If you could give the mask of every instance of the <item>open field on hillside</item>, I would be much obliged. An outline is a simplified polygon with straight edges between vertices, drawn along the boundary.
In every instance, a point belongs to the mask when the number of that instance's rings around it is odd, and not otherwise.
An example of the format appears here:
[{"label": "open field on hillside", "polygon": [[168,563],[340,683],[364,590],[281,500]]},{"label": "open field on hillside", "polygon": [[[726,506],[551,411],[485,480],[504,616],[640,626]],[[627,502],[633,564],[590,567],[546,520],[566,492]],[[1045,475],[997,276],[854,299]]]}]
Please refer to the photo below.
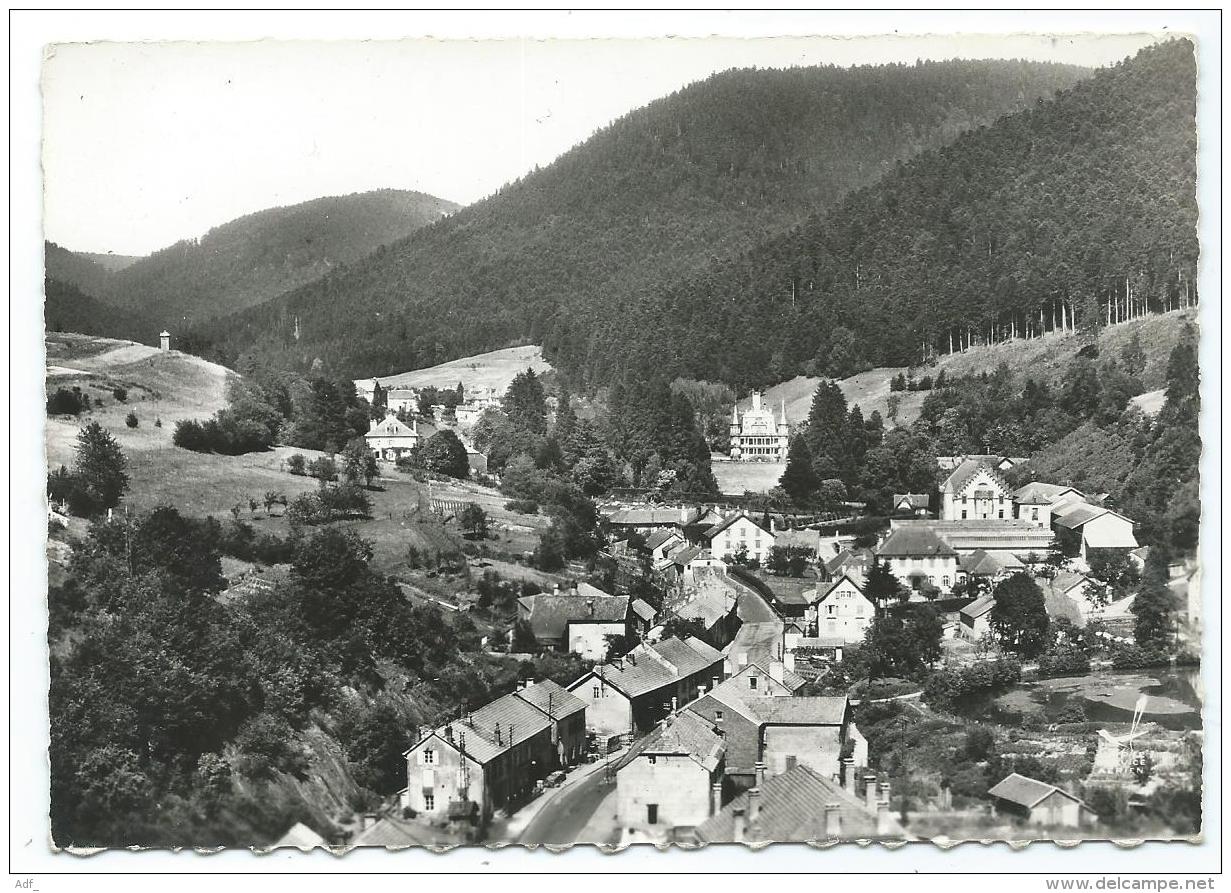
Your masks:
[{"label": "open field on hillside", "polygon": [[[111,432],[130,459],[138,453],[173,449],[171,440],[176,420],[207,417],[226,405],[226,381],[233,373],[223,367],[178,351],[162,352],[155,348],[124,341],[65,333],[47,334],[47,391],[77,386],[92,399],[103,402],[78,418],[62,417],[46,418],[45,440],[50,467],[71,463],[78,429],[89,420],[97,421]],[[140,425],[133,430],[125,426],[125,418],[130,411],[136,413]],[[126,402],[117,401],[112,392],[118,386],[128,390]],[[154,427],[155,419],[162,419],[162,428]]]},{"label": "open field on hillside", "polygon": [[[1011,341],[989,346],[979,346],[965,352],[941,357],[932,374],[943,369],[947,376],[960,376],[995,370],[1002,362],[1021,375],[1026,375],[1054,384],[1061,381],[1065,370],[1075,354],[1087,341],[1077,333],[1053,333],[1035,339]],[[1196,322],[1196,309],[1151,315],[1105,328],[1099,334],[1097,342],[1100,355],[1118,357],[1135,332],[1138,336],[1147,359],[1142,379],[1147,391],[1164,387],[1167,361],[1185,322]]]},{"label": "open field on hillside", "polygon": [[[232,371],[192,356],[125,342],[56,332],[47,336],[48,389],[76,386],[104,403],[77,417],[48,418],[46,438],[49,466],[73,465],[77,432],[88,421],[97,421],[114,436],[128,460],[130,487],[120,509],[140,514],[161,505],[171,505],[188,517],[230,520],[234,506],[240,507],[238,517],[260,531],[284,536],[290,531],[281,507],[249,509],[249,499],[260,501],[267,491],[281,492],[290,500],[319,486],[315,479],[286,472],[286,459],[299,452],[310,462],[322,453],[283,445],[269,451],[236,456],[196,453],[173,446],[172,437],[176,420],[207,417],[226,405],[226,383]],[[341,523],[374,543],[374,564],[384,573],[403,574],[409,545],[425,552],[457,549],[461,535],[455,518],[442,521],[430,512],[430,499],[478,503],[491,518],[489,539],[484,543],[490,551],[519,555],[536,547],[539,533],[550,522],[542,515],[522,515],[504,509],[506,498],[493,489],[462,481],[422,483],[384,463],[371,491],[372,518]],[[139,428],[129,429],[124,422],[129,410],[138,414]],[[112,392],[116,386],[128,389],[126,402],[117,401]],[[85,525],[72,520],[74,534],[84,533]],[[154,427],[155,418],[161,418],[162,427]]]},{"label": "open field on hillside", "polygon": [[747,491],[762,493],[776,487],[785,467],[785,463],[720,461],[720,456],[713,456],[711,466],[720,492],[727,495],[741,495]]},{"label": "open field on hillside", "polygon": [[[1036,339],[1020,339],[989,346],[976,346],[962,353],[941,356],[935,365],[912,370],[905,367],[879,367],[839,381],[839,385],[849,404],[858,404],[866,419],[875,409],[889,424],[887,408],[891,380],[900,373],[913,374],[915,378],[945,372],[946,377],[957,377],[994,371],[1001,363],[1006,364],[1020,376],[1028,375],[1055,385],[1061,382],[1066,368],[1086,340],[1077,334],[1053,332]],[[1182,310],[1164,314],[1152,315],[1107,327],[1099,334],[1098,349],[1101,355],[1117,357],[1136,332],[1148,361],[1141,379],[1148,392],[1165,386],[1166,363],[1185,321],[1195,321],[1196,310]],[[765,403],[777,412],[785,401],[786,418],[795,426],[806,421],[819,378],[798,376],[765,390]],[[909,425],[918,417],[927,392],[899,392],[898,425]],[[1158,398],[1144,394],[1136,401],[1145,412],[1157,412]],[[745,410],[752,400],[746,398],[738,404]]]},{"label": "open field on hillside", "polygon": [[[537,373],[550,371],[552,367],[543,359],[541,346],[527,345],[478,354],[426,368],[383,377],[379,379],[384,387],[455,387],[460,380],[467,386],[494,388],[502,394],[517,374],[530,367]],[[371,382],[370,378],[356,380],[357,384]]]},{"label": "open field on hillside", "polygon": [[[888,425],[888,400],[891,380],[900,373],[907,372],[906,367],[879,367],[839,381],[839,386],[849,405],[859,405],[865,418],[877,410]],[[790,380],[768,388],[765,393],[766,404],[779,412],[784,400],[787,419],[793,425],[803,424],[807,419],[819,378],[798,376]],[[920,392],[904,392],[899,394],[898,425],[908,425],[917,418],[925,394]],[[742,410],[750,405],[750,398],[739,402]]]}]

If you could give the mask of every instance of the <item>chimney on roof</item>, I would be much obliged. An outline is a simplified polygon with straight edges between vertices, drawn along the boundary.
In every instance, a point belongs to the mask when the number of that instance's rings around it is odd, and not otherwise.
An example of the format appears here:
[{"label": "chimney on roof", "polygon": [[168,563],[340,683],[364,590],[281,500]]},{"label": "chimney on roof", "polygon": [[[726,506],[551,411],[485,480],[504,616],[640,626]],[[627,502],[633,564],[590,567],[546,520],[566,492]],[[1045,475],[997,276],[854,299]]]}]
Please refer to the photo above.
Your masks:
[{"label": "chimney on roof", "polygon": [[711,690],[718,687],[720,681],[720,677],[715,675],[711,677]]},{"label": "chimney on roof", "polygon": [[877,834],[882,835],[891,834],[893,830],[893,822],[890,809],[890,804],[887,802],[881,802],[876,805],[876,828]]},{"label": "chimney on roof", "polygon": [[500,724],[497,720],[494,727],[494,733],[497,745],[502,745],[502,733]]},{"label": "chimney on roof", "polygon": [[671,713],[673,714],[678,711],[678,698],[674,696],[671,699]]},{"label": "chimney on roof", "polygon": [[712,783],[710,791],[710,816],[715,815],[721,810],[722,804],[722,781]]},{"label": "chimney on roof", "polygon": [[766,772],[766,765],[762,760],[755,763],[755,785],[759,787],[763,786],[765,782]]},{"label": "chimney on roof", "polygon": [[858,797],[855,774],[854,761],[853,757],[845,757],[840,759],[840,763],[841,783],[844,789],[853,796]]},{"label": "chimney on roof", "polygon": [[837,803],[830,803],[825,805],[825,833],[828,838],[838,838],[841,834],[841,822],[840,805]]},{"label": "chimney on roof", "polygon": [[450,723],[445,726],[445,737],[448,742],[452,743],[454,739],[454,734],[452,724]]},{"label": "chimney on roof", "polygon": [[870,774],[865,777],[865,795],[866,805],[869,810],[873,810],[878,802],[877,793],[877,780],[875,775]]},{"label": "chimney on roof", "polygon": [[748,807],[748,817],[749,823],[754,823],[758,820],[761,804],[761,790],[757,787],[753,787],[749,792]]},{"label": "chimney on roof", "polygon": [[737,807],[733,811],[733,818],[732,841],[738,843],[742,843],[745,839],[747,824],[745,808]]}]

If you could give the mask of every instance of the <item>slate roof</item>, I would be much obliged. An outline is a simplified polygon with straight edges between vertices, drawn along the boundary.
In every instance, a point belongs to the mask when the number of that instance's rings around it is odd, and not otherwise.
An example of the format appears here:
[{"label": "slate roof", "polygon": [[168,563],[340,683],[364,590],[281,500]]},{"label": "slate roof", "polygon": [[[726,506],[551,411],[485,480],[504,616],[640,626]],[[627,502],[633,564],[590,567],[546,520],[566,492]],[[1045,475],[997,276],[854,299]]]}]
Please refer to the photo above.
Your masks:
[{"label": "slate roof", "polygon": [[955,550],[929,527],[917,526],[900,526],[892,530],[876,550],[877,555],[892,557],[940,556],[956,556]]},{"label": "slate roof", "polygon": [[831,697],[794,697],[761,697],[753,699],[745,699],[745,703],[752,707],[762,722],[779,725],[842,725],[847,711],[848,700],[845,696]]},{"label": "slate roof", "polygon": [[709,772],[715,772],[721,763],[725,752],[725,742],[709,722],[696,714],[685,710],[675,714],[635,745],[626,757],[620,761],[617,772],[639,757],[654,755],[682,755],[689,756]]},{"label": "slate roof", "polygon": [[1032,808],[1050,795],[1058,792],[1065,797],[1086,806],[1081,799],[1056,786],[1021,775],[1017,773],[1013,773],[987,791],[989,795],[1027,808]]},{"label": "slate roof", "polygon": [[1012,552],[1021,556],[1032,552],[1042,555],[1048,551],[1054,536],[1049,528],[1037,526],[1026,521],[1015,519],[971,519],[967,520],[905,520],[892,522],[892,531],[908,529],[929,530],[960,552],[976,551],[980,549]]},{"label": "slate roof", "polygon": [[[453,740],[449,741],[444,725],[430,732],[451,747],[456,747],[478,762],[485,764],[514,746],[549,728],[551,724],[545,713],[519,697],[512,692],[447,725],[452,727]],[[418,747],[429,735],[413,746]],[[497,742],[497,728],[501,733]]]},{"label": "slate roof", "polygon": [[675,529],[662,529],[652,532],[645,542],[648,549],[653,550],[658,548],[672,538],[681,536]]},{"label": "slate roof", "polygon": [[645,621],[650,622],[657,616],[658,612],[652,605],[642,599],[638,599],[633,600],[630,607],[633,613]]},{"label": "slate roof", "polygon": [[827,598],[829,594],[839,587],[845,581],[849,581],[862,596],[864,592],[863,588],[859,581],[846,572],[829,583],[819,587],[814,592],[814,599],[816,604],[819,604]]},{"label": "slate roof", "polygon": [[690,546],[673,553],[670,557],[671,562],[683,567],[688,565],[691,560],[701,554],[704,550],[698,546]]},{"label": "slate roof", "polygon": [[961,462],[946,479],[941,486],[942,491],[956,494],[961,492],[981,470],[986,471],[1006,492],[1010,489],[996,468],[1000,457],[988,456],[968,457]]},{"label": "slate roof", "polygon": [[977,619],[982,617],[990,612],[994,606],[995,601],[993,596],[989,595],[985,595],[967,605],[960,609],[959,614],[962,616]]},{"label": "slate roof", "polygon": [[1109,512],[1108,509],[1080,502],[1066,503],[1053,511],[1053,523],[1069,529],[1074,529]]},{"label": "slate roof", "polygon": [[719,534],[741,519],[745,519],[761,530],[766,533],[772,538],[774,535],[772,531],[768,531],[757,521],[753,519],[744,512],[739,512],[727,518],[705,531],[703,535],[705,539],[712,539]]},{"label": "slate roof", "polygon": [[551,680],[542,680],[513,693],[519,698],[529,703],[554,720],[559,720],[570,716],[586,708],[586,703],[563,687]]},{"label": "slate roof", "polygon": [[565,636],[569,622],[602,622],[615,623],[623,621],[627,616],[629,605],[629,597],[610,595],[583,583],[579,585],[577,593],[567,592],[549,593],[520,597],[517,602],[527,610],[526,618],[536,638],[540,640],[558,640]]},{"label": "slate roof", "polygon": [[[827,839],[826,807],[831,804],[839,805],[839,834],[842,839],[903,838],[907,836],[895,820],[885,834],[878,833],[876,816],[857,798],[804,764],[798,764],[785,772],[768,778],[759,788],[759,808],[756,820],[747,820],[744,839],[750,841],[801,842]],[[745,791],[696,828],[695,835],[703,844],[734,841],[735,813],[739,809],[748,817],[750,794]]]},{"label": "slate roof", "polygon": [[317,847],[329,846],[324,838],[312,829],[301,822],[296,822],[277,842],[273,844],[273,848],[292,847],[308,850]]},{"label": "slate roof", "polygon": [[867,550],[855,551],[843,549],[832,558],[825,562],[825,567],[828,574],[833,575],[847,568],[866,566],[871,563],[871,555]]},{"label": "slate roof", "polygon": [[1007,570],[1015,570],[1025,567],[1013,554],[992,554],[981,548],[959,558],[960,567],[970,575],[993,576]]},{"label": "slate roof", "polygon": [[1031,482],[1016,490],[1012,495],[1014,501],[1023,504],[1051,504],[1055,502],[1067,493],[1076,494],[1078,498],[1084,499],[1085,495],[1075,488],[1063,485],[1036,481]]},{"label": "slate roof", "polygon": [[[656,526],[673,527],[680,526],[681,520],[681,511],[679,507],[634,507],[615,510],[608,518],[609,523],[615,525],[640,526]],[[696,509],[689,509],[686,516],[689,520],[684,523],[689,523],[696,513]]]},{"label": "slate roof", "polygon": [[892,501],[893,506],[896,507],[904,500],[908,502],[910,508],[915,509],[928,509],[930,502],[928,494],[911,493],[903,494],[894,493]]},{"label": "slate roof", "polygon": [[722,660],[722,654],[694,637],[685,642],[672,637],[650,645],[642,643],[618,662],[602,664],[570,686],[570,691],[575,689],[595,674],[631,699],[676,683],[679,679],[711,667]]},{"label": "slate roof", "polygon": [[429,846],[453,842],[450,838],[438,829],[433,829],[419,823],[387,816],[381,819],[358,835],[352,842],[352,846],[377,846],[392,847]]},{"label": "slate roof", "polygon": [[1083,573],[1071,571],[1060,571],[1050,582],[1050,588],[1057,592],[1065,593],[1088,579]]}]

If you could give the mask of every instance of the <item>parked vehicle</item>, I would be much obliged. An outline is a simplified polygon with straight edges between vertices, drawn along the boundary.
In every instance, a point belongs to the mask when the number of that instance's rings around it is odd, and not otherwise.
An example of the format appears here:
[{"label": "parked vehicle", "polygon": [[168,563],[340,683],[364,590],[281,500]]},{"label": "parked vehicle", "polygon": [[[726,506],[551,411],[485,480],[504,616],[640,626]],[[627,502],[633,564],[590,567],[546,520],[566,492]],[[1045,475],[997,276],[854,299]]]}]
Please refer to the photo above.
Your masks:
[{"label": "parked vehicle", "polygon": [[549,787],[556,787],[563,783],[567,777],[565,772],[561,771],[556,771],[547,776],[545,783]]}]

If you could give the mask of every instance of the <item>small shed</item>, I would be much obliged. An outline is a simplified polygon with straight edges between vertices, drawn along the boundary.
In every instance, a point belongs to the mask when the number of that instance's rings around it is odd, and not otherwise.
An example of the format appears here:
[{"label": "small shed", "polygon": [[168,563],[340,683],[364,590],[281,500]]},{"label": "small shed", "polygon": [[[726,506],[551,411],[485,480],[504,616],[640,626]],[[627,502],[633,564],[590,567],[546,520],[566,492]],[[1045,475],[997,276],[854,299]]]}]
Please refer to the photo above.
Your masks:
[{"label": "small shed", "polygon": [[988,793],[994,800],[998,812],[1018,818],[1031,825],[1054,827],[1081,827],[1092,823],[1096,817],[1094,812],[1079,798],[1056,786],[1018,774],[1013,773],[990,789]]}]

